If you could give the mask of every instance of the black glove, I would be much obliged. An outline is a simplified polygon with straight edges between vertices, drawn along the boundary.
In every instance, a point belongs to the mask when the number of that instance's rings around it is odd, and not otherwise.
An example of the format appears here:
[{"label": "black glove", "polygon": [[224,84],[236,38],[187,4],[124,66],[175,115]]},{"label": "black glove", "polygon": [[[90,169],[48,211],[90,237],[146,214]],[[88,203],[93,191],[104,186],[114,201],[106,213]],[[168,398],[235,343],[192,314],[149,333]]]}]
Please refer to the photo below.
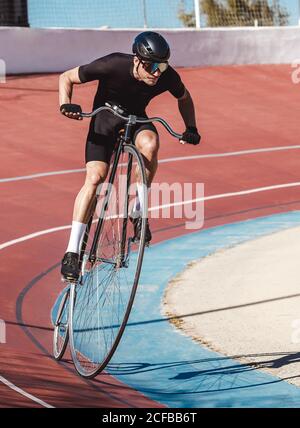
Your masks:
[{"label": "black glove", "polygon": [[61,105],[60,109],[61,113],[67,117],[74,119],[82,119],[81,115],[82,111],[81,106],[76,104],[74,104],[68,103],[70,104],[65,104]]},{"label": "black glove", "polygon": [[200,143],[201,137],[196,127],[188,126],[182,136],[182,140],[186,142],[187,143],[194,145],[198,145]]}]

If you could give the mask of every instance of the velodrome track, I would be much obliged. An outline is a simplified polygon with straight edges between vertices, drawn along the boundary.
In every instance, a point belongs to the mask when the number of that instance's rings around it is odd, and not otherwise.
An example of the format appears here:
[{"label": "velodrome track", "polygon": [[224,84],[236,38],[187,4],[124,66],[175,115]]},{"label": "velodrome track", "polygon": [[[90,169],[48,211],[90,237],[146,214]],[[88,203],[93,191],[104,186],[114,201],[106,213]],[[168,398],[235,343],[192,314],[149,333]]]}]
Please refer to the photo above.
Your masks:
[{"label": "velodrome track", "polygon": [[[68,120],[58,113],[57,75],[41,76],[10,77],[6,84],[0,84],[1,117],[1,173],[0,184],[1,206],[0,218],[1,282],[0,318],[6,321],[7,344],[0,344],[0,406],[6,407],[160,407],[164,405],[125,385],[111,375],[102,374],[93,381],[85,381],[77,376],[68,355],[64,363],[57,364],[51,357],[52,335],[50,312],[58,294],[62,288],[58,265],[66,246],[69,230],[61,227],[70,225],[74,196],[82,184],[84,145],[87,123]],[[300,108],[297,87],[291,82],[289,66],[235,66],[179,70],[195,101],[199,129],[202,134],[202,145],[197,147],[182,146],[161,130],[160,168],[156,177],[157,182],[203,182],[205,186],[205,229],[242,220],[300,209],[300,198],[298,120]],[[165,117],[179,133],[183,128],[175,100],[167,93],[152,102],[148,114]],[[151,219],[155,244],[187,233],[184,219]],[[90,110],[95,87],[94,83],[75,87],[74,102],[80,103],[85,111]],[[193,260],[193,248],[189,248],[190,259]]]}]

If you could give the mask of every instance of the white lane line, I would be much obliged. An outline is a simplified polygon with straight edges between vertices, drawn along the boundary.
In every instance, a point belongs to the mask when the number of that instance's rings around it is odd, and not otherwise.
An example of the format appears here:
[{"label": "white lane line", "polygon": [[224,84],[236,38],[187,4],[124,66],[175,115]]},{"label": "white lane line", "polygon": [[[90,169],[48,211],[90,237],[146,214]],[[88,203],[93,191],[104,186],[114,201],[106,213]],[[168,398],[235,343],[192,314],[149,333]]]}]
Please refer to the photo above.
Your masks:
[{"label": "white lane line", "polygon": [[[181,157],[168,158],[159,160],[158,163],[165,163],[191,160],[211,158],[226,157],[235,156],[239,156],[251,154],[261,153],[287,150],[300,149],[300,145],[294,145],[290,146],[285,146],[265,148],[248,150],[231,152],[220,153],[200,155]],[[8,178],[4,178],[0,179],[0,183],[12,182],[16,181],[27,180],[44,177],[51,176],[76,173],[81,173],[85,172],[85,167],[80,169],[76,169],[56,171],[48,172],[44,173],[40,173],[24,176],[19,176]]]},{"label": "white lane line", "polygon": [[236,156],[240,156],[250,154],[263,153],[268,152],[288,150],[296,149],[300,149],[300,145],[294,145],[290,146],[283,146],[266,148],[254,149],[245,150],[241,151],[229,152],[209,154],[202,155],[198,155],[182,157],[177,157],[164,159],[159,161],[159,163],[164,163],[176,161],[181,161],[199,159],[212,158],[225,157]]},{"label": "white lane line", "polygon": [[44,173],[40,173],[24,176],[20,176],[0,179],[0,183],[12,182],[15,181],[28,180],[43,177],[59,175],[75,173],[84,172],[86,168],[84,168],[80,169],[64,170]]},{"label": "white lane line", "polygon": [[26,392],[12,383],[6,379],[4,377],[0,376],[0,381],[11,389],[18,393],[35,402],[39,404],[44,407],[49,408],[54,408],[53,406],[45,402]]},{"label": "white lane line", "polygon": [[62,226],[49,229],[40,231],[26,235],[20,238],[15,239],[11,241],[5,242],[7,243],[0,244],[0,250],[1,250],[5,248],[19,243],[25,241],[47,234],[71,228],[71,225],[65,225],[67,226]]},{"label": "white lane line", "polygon": [[[208,196],[185,201],[156,206],[149,208],[149,211],[156,211],[162,209],[183,205],[185,205],[201,201],[206,201],[223,198],[241,196],[256,193],[267,191],[280,189],[300,186],[300,182],[295,182],[293,183],[289,183],[277,185],[263,187],[246,190],[242,191],[226,193]],[[57,232],[63,230],[70,229],[72,225],[66,225],[62,226],[56,227],[44,230],[29,234],[19,238],[0,244],[0,251],[6,248],[25,241],[47,234]]]},{"label": "white lane line", "polygon": [[[300,186],[300,182],[290,183],[270,186],[252,189],[247,190],[243,191],[227,193],[223,194],[208,196],[185,201],[178,202],[170,204],[162,205],[157,207],[149,208],[149,211],[154,211],[160,209],[168,208],[174,206],[186,205],[197,202],[217,199],[229,197],[240,196],[272,190]],[[1,245],[0,248],[1,250]]]}]

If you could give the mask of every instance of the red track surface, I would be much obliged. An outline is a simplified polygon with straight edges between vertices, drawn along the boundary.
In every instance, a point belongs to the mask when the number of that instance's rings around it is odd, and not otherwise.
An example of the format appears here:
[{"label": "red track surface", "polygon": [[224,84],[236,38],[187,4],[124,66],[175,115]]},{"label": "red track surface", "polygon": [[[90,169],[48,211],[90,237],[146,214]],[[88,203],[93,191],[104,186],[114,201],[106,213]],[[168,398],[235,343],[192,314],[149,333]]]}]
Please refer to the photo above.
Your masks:
[{"label": "red track surface", "polygon": [[[0,303],[0,318],[7,322],[7,344],[0,344],[0,375],[27,392],[55,407],[151,407],[160,406],[106,374],[102,374],[93,381],[85,381],[76,375],[71,363],[58,364],[51,358],[52,332],[50,310],[61,287],[57,265],[65,249],[69,231],[51,233],[1,250],[0,276],[1,280]],[[202,145],[197,147],[183,146],[173,140],[161,129],[161,142],[160,159],[201,154],[227,152],[270,147],[297,145],[299,129],[299,95],[290,78],[290,68],[286,66],[237,66],[179,70],[195,101],[199,128],[203,136]],[[7,84],[0,85],[0,101],[3,109],[0,118],[1,140],[1,179],[44,172],[83,168],[85,134],[89,123],[67,120],[58,113],[57,75],[10,78]],[[205,182],[205,196],[300,181],[298,149],[276,152],[260,153],[229,157],[172,162],[161,164],[156,178],[156,182]],[[0,216],[0,244],[40,230],[70,224],[74,198],[82,183],[83,174],[77,173],[0,184],[1,211]],[[296,187],[210,201],[205,203],[205,227],[300,208],[300,187]],[[166,118],[175,130],[182,131],[183,127],[174,99],[167,93],[152,102],[148,112]],[[153,219],[154,242],[190,232],[184,228],[184,219]],[[12,390],[0,382],[0,407],[31,407],[40,405]],[[95,84],[88,84],[75,87],[74,101],[80,103],[85,110],[90,110]]]}]

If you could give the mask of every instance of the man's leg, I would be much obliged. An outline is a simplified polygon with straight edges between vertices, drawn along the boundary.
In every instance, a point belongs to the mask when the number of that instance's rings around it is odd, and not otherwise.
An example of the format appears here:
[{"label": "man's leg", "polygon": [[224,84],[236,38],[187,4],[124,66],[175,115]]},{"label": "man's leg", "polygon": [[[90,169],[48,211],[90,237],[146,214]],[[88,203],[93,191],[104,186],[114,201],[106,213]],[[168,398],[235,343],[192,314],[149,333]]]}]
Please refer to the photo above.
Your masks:
[{"label": "man's leg", "polygon": [[157,169],[158,163],[159,139],[158,134],[153,131],[149,130],[141,130],[137,135],[135,139],[135,145],[140,152],[142,154],[146,170],[147,182],[147,186],[150,188]]},{"label": "man's leg", "polygon": [[[145,129],[147,130],[141,130],[136,136],[135,140],[135,144],[140,153],[142,154],[146,170],[147,187],[149,191],[157,169],[158,163],[159,138],[157,133],[151,130]],[[142,186],[138,186],[138,192],[135,203],[133,216],[135,219],[133,222],[135,229],[135,233],[137,240],[140,236],[141,220],[139,214],[141,214],[142,208],[141,206],[142,194],[143,191]],[[146,238],[146,242],[150,242],[152,238],[148,222],[147,221]]]},{"label": "man's leg", "polygon": [[78,262],[81,242],[83,238],[90,215],[90,211],[92,206],[98,185],[105,180],[108,172],[108,164],[101,161],[91,161],[86,164],[86,178],[83,186],[77,196],[74,205],[72,227],[69,242],[66,253],[63,259],[61,273],[65,279],[74,280],[78,279],[79,272],[78,271]]},{"label": "man's leg", "polygon": [[108,171],[109,167],[107,163],[100,161],[91,161],[86,164],[86,177],[84,185],[76,197],[73,214],[73,221],[81,222],[87,224],[89,217],[89,210],[97,189],[98,185],[103,182],[106,178]]}]

